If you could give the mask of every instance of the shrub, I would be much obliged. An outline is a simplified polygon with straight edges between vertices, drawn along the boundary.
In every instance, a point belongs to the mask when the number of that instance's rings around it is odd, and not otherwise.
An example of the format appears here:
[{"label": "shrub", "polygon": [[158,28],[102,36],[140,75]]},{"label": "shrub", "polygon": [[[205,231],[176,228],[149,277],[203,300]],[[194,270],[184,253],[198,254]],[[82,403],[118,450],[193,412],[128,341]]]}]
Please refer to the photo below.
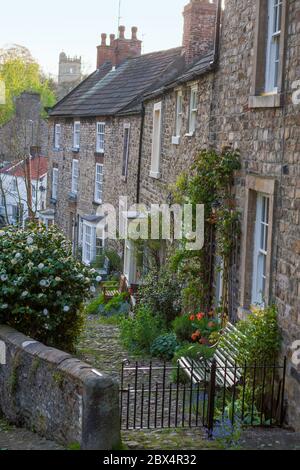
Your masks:
[{"label": "shrub", "polygon": [[138,308],[133,318],[122,318],[120,323],[121,333],[121,339],[125,347],[130,351],[138,353],[144,353],[149,354],[151,346],[156,338],[161,335],[161,334],[164,329],[164,325],[160,318],[152,313],[152,311],[147,307],[143,306]]},{"label": "shrub", "polygon": [[122,293],[120,294],[115,296],[104,306],[103,315],[109,317],[113,316],[114,315],[126,315],[128,314],[130,310],[129,297],[128,293]]},{"label": "shrub", "polygon": [[207,318],[204,313],[199,313],[195,315],[186,315],[176,318],[173,323],[173,327],[176,335],[179,341],[185,341],[200,342],[203,344],[210,344],[210,338],[213,333],[217,333],[220,329],[220,323],[218,319],[211,318]]},{"label": "shrub", "polygon": [[[276,307],[272,306],[264,309],[256,309],[248,316],[246,320],[238,322],[236,326],[238,330],[242,333],[242,339],[239,345],[239,349],[238,362],[243,365],[246,360],[250,364],[256,363],[261,364],[265,363],[268,365],[272,364],[280,351],[281,339],[277,318],[277,312]],[[235,333],[226,335],[227,340],[231,341],[235,345]]]},{"label": "shrub", "polygon": [[122,261],[119,255],[116,251],[112,250],[105,250],[102,254],[96,257],[96,260],[92,263],[92,267],[96,269],[100,269],[104,267],[105,258],[109,258],[109,269],[111,273],[117,272],[117,273],[121,272],[122,268]]},{"label": "shrub", "polygon": [[163,318],[168,325],[181,313],[181,283],[174,273],[169,272],[168,268],[163,268],[159,271],[155,270],[150,271],[143,281],[143,284],[139,292],[141,303],[149,307],[154,312]]},{"label": "shrub", "polygon": [[178,347],[178,344],[175,333],[169,333],[164,335],[163,335],[156,338],[151,347],[150,352],[153,357],[157,357],[167,361],[173,358],[175,352]]},{"label": "shrub", "polygon": [[0,237],[0,322],[8,325],[37,340],[58,348],[71,351],[80,333],[83,321],[82,308],[83,301],[90,296],[91,290],[95,291],[93,284],[95,273],[76,260],[72,257],[71,246],[57,228],[51,227],[48,232],[44,226],[38,227],[31,225],[25,231],[10,227]]},{"label": "shrub", "polygon": [[214,356],[215,350],[214,348],[210,348],[206,346],[198,344],[193,344],[187,343],[183,345],[176,351],[174,358],[174,362],[176,362],[182,357],[186,357],[192,360],[197,360],[201,358],[208,360],[213,358],[212,357]]},{"label": "shrub", "polygon": [[102,293],[100,296],[94,299],[86,306],[85,311],[87,315],[95,315],[100,314],[104,307],[104,296]]}]

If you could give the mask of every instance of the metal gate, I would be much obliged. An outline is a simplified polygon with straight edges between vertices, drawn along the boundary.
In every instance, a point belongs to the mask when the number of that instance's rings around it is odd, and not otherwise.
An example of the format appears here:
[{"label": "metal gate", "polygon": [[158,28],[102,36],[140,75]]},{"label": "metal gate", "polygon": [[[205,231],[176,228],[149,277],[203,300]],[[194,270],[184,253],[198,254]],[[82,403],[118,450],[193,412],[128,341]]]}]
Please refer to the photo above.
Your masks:
[{"label": "metal gate", "polygon": [[[224,420],[230,421],[233,426],[237,422],[244,426],[283,426],[285,411],[285,385],[286,359],[282,365],[271,364],[238,366],[229,364],[219,365],[214,361],[208,366],[206,362],[198,363],[192,363],[190,370],[183,370],[180,366],[167,363],[155,362],[132,363],[124,360],[122,368],[120,394],[121,426],[122,430],[133,430],[175,428],[194,428],[203,427],[207,429],[210,437],[215,426],[221,425]],[[236,377],[233,386],[229,387],[226,377]],[[197,380],[193,371],[196,367],[202,378]]]}]

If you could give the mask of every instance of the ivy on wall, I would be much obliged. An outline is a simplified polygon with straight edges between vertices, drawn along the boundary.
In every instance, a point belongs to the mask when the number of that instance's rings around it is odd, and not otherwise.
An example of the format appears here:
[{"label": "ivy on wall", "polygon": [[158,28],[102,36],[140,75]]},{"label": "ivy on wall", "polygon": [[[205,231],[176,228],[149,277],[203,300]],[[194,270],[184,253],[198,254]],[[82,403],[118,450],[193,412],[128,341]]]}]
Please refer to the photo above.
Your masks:
[{"label": "ivy on wall", "polygon": [[240,153],[229,148],[224,148],[220,153],[211,148],[200,151],[191,169],[187,172],[181,174],[173,190],[173,197],[176,203],[188,203],[194,205],[201,204],[205,205],[205,244],[203,249],[198,251],[187,251],[185,240],[172,256],[172,266],[174,270],[182,273],[185,278],[185,286],[183,291],[184,307],[185,312],[193,312],[199,309],[209,312],[213,303],[212,294],[212,289],[215,267],[214,257],[218,256],[222,261],[223,289],[221,310],[225,317],[228,313],[228,296],[230,261],[232,252],[235,247],[236,237],[240,231],[239,214],[235,207],[235,203],[232,192],[234,175],[240,168]]}]

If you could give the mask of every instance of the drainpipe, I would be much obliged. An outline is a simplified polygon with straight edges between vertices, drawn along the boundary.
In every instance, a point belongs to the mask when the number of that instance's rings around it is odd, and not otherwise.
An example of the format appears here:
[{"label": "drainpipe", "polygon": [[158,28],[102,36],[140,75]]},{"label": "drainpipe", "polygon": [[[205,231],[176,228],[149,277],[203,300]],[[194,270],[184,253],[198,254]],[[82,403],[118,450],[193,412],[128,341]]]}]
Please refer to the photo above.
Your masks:
[{"label": "drainpipe", "polygon": [[216,65],[218,61],[219,57],[220,47],[220,38],[221,20],[222,4],[222,0],[218,0],[217,9],[216,19],[215,34],[214,53],[214,57],[212,65]]},{"label": "drainpipe", "polygon": [[145,108],[144,103],[142,103],[141,120],[140,136],[139,149],[138,165],[137,178],[137,188],[136,199],[136,203],[139,204],[140,200],[140,186],[141,180],[140,182],[141,176],[142,155],[143,136],[145,119]]}]

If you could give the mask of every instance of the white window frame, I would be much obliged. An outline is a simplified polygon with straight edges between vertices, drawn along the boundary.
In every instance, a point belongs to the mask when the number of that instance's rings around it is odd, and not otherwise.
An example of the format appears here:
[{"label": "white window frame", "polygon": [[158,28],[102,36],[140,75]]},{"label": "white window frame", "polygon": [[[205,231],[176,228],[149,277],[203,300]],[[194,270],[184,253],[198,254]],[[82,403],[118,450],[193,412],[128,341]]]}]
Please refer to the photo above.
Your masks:
[{"label": "white window frame", "polygon": [[183,117],[183,95],[182,90],[178,90],[176,93],[176,122],[175,131],[176,137],[180,137],[181,133]]},{"label": "white window frame", "polygon": [[80,139],[81,125],[80,121],[76,121],[74,122],[73,131],[73,148],[76,149],[80,149]]},{"label": "white window frame", "polygon": [[52,190],[51,195],[53,200],[57,200],[58,190],[58,168],[53,168],[52,171]]},{"label": "white window frame", "polygon": [[160,167],[161,145],[161,140],[162,118],[162,102],[159,102],[154,105],[153,116],[153,127],[152,142],[151,165],[150,177],[157,179],[161,178]]},{"label": "white window frame", "polygon": [[17,193],[18,191],[18,182],[17,177],[13,177],[11,181],[11,192],[13,193]]},{"label": "white window frame", "polygon": [[266,66],[265,93],[277,93],[278,91],[279,68],[280,64],[280,45],[282,21],[283,9],[283,0],[268,0],[268,22],[267,41]]},{"label": "white window frame", "polygon": [[105,149],[105,129],[106,123],[104,122],[97,122],[96,129],[96,152],[99,153],[104,153]]},{"label": "white window frame", "polygon": [[192,136],[195,134],[196,128],[198,109],[198,87],[197,85],[193,85],[190,89],[190,93],[189,114],[189,129],[188,136]]},{"label": "white window frame", "polygon": [[[126,181],[128,174],[128,166],[129,158],[130,138],[130,124],[124,124],[124,129],[123,148],[122,168],[122,176]],[[127,137],[127,142],[126,139],[126,135]]]},{"label": "white window frame", "polygon": [[79,160],[75,159],[73,159],[72,162],[72,173],[71,192],[74,194],[78,194],[79,186]]},{"label": "white window frame", "polygon": [[89,265],[95,260],[98,254],[96,250],[100,247],[96,244],[101,240],[101,246],[100,248],[102,252],[105,247],[104,229],[102,233],[102,237],[99,237],[97,233],[97,225],[88,222],[82,219],[82,260],[84,264]]},{"label": "white window frame", "polygon": [[95,193],[94,198],[95,196],[95,202],[102,204],[103,200],[103,171],[104,165],[99,163],[97,163],[95,167]]},{"label": "white window frame", "polygon": [[252,279],[252,305],[265,305],[265,301],[267,280],[267,263],[269,252],[269,241],[270,219],[270,198],[268,195],[261,193],[257,193],[256,208],[256,218],[254,238],[253,276]]},{"label": "white window frame", "polygon": [[54,131],[54,147],[57,151],[58,150],[60,149],[61,133],[61,124],[55,124]]}]

